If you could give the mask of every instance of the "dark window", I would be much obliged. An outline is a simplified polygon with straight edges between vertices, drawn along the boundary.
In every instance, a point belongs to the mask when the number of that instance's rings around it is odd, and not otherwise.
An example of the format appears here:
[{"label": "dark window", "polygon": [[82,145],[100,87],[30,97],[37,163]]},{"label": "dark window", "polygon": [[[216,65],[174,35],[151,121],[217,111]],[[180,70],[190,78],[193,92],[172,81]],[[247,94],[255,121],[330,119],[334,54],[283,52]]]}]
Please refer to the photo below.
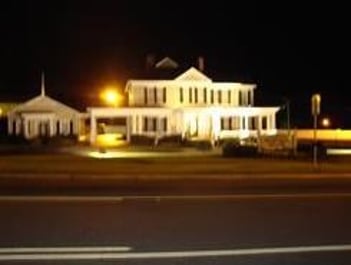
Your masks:
[{"label": "dark window", "polygon": [[144,103],[147,104],[148,104],[148,91],[146,86],[144,89]]},{"label": "dark window", "polygon": [[163,118],[163,131],[166,132],[167,130],[167,118]]},{"label": "dark window", "polygon": [[166,91],[166,87],[164,87],[163,90],[163,103],[166,103],[167,99]]},{"label": "dark window", "polygon": [[182,104],[184,100],[183,89],[184,88],[180,87],[180,101]]},{"label": "dark window", "polygon": [[220,122],[221,121],[220,129],[223,130],[225,129],[225,118],[221,118]]},{"label": "dark window", "polygon": [[207,90],[208,89],[204,88],[203,93],[203,99],[204,103],[207,103]]},{"label": "dark window", "polygon": [[189,91],[189,103],[192,103],[192,89],[190,86]]},{"label": "dark window", "polygon": [[218,92],[218,103],[222,103],[222,92],[220,89]]},{"label": "dark window", "polygon": [[60,121],[57,121],[56,124],[56,135],[60,135]]},{"label": "dark window", "polygon": [[73,121],[71,119],[70,124],[70,132],[69,130],[70,135],[73,135],[74,133]]},{"label": "dark window", "polygon": [[267,129],[267,116],[263,116],[265,117],[262,117],[262,129],[265,130]]},{"label": "dark window", "polygon": [[143,119],[143,131],[148,131],[148,119],[149,118],[145,117]]},{"label": "dark window", "polygon": [[198,90],[196,87],[194,93],[194,99],[195,97],[194,101],[195,99],[195,103],[198,103]]},{"label": "dark window", "polygon": [[151,129],[152,131],[156,131],[157,129],[157,118],[153,118],[152,120],[153,124],[152,122],[152,128]]},{"label": "dark window", "polygon": [[228,120],[228,130],[232,130],[233,129],[232,126],[232,117],[229,117]]},{"label": "dark window", "polygon": [[249,130],[256,130],[256,118],[254,117],[249,117]]},{"label": "dark window", "polygon": [[215,103],[214,102],[214,92],[215,91],[211,90],[211,96],[210,94],[211,98],[211,104]]},{"label": "dark window", "polygon": [[243,94],[242,91],[239,90],[238,100],[239,102],[239,106],[242,106],[243,104],[243,97],[242,99]]},{"label": "dark window", "polygon": [[230,105],[231,101],[231,92],[232,91],[228,90],[228,102]]},{"label": "dark window", "polygon": [[253,104],[251,102],[251,91],[250,90],[247,92],[248,102],[247,101],[248,105],[249,105]]}]

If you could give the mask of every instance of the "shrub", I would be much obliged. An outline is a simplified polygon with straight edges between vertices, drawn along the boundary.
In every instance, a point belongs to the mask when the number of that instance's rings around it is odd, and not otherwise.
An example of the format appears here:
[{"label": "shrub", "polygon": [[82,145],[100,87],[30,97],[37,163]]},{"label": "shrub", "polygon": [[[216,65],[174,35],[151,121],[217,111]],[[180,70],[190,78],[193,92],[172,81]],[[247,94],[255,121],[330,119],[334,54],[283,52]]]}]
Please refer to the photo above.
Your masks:
[{"label": "shrub", "polygon": [[222,146],[222,155],[225,157],[256,157],[258,154],[258,150],[256,146],[249,146],[241,145],[236,142],[229,142]]},{"label": "shrub", "polygon": [[136,145],[146,145],[151,146],[149,145],[154,145],[155,141],[155,138],[153,137],[142,135],[131,135],[130,142],[131,144]]}]

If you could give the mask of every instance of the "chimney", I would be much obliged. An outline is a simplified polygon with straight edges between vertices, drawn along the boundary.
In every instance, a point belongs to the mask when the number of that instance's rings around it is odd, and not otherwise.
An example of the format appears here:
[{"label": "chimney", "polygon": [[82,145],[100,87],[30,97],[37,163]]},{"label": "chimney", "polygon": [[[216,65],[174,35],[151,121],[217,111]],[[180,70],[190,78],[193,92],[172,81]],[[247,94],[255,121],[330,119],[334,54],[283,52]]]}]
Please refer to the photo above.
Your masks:
[{"label": "chimney", "polygon": [[198,69],[202,72],[204,71],[205,67],[204,57],[203,56],[199,56],[198,59]]},{"label": "chimney", "polygon": [[148,70],[152,69],[155,65],[155,55],[153,54],[147,54],[146,59],[145,66],[146,70]]}]

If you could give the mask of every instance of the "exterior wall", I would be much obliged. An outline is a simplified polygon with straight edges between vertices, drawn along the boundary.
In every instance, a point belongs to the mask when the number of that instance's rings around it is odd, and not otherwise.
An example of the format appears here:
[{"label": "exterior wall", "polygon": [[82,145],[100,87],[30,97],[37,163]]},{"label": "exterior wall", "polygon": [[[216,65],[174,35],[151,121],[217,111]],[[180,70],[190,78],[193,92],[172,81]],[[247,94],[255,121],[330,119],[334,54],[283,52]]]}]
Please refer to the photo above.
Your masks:
[{"label": "exterior wall", "polygon": [[129,107],[136,107],[188,107],[227,106],[253,106],[254,86],[237,83],[215,83],[207,81],[181,81],[177,80],[165,81],[140,81],[129,82],[128,89]]}]

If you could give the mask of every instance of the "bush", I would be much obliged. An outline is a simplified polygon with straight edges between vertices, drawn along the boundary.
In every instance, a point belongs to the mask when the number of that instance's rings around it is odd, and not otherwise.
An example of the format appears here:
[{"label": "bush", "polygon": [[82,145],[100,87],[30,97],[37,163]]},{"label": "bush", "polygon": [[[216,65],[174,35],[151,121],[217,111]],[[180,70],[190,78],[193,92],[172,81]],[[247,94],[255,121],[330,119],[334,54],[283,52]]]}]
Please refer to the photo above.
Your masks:
[{"label": "bush", "polygon": [[181,145],[183,141],[181,135],[172,135],[168,136],[165,136],[159,139],[158,144],[161,145]]},{"label": "bush", "polygon": [[149,146],[154,145],[155,141],[155,138],[153,137],[142,135],[131,135],[130,142],[131,144],[136,145],[145,145]]},{"label": "bush", "polygon": [[211,141],[207,140],[198,140],[190,141],[188,140],[183,142],[183,146],[188,147],[197,148],[195,149],[204,150],[210,150],[212,149],[212,145]]},{"label": "bush", "polygon": [[236,142],[227,142],[227,143],[223,145],[222,151],[222,155],[225,157],[254,157],[258,156],[258,150],[256,146],[249,146],[241,145]]}]

